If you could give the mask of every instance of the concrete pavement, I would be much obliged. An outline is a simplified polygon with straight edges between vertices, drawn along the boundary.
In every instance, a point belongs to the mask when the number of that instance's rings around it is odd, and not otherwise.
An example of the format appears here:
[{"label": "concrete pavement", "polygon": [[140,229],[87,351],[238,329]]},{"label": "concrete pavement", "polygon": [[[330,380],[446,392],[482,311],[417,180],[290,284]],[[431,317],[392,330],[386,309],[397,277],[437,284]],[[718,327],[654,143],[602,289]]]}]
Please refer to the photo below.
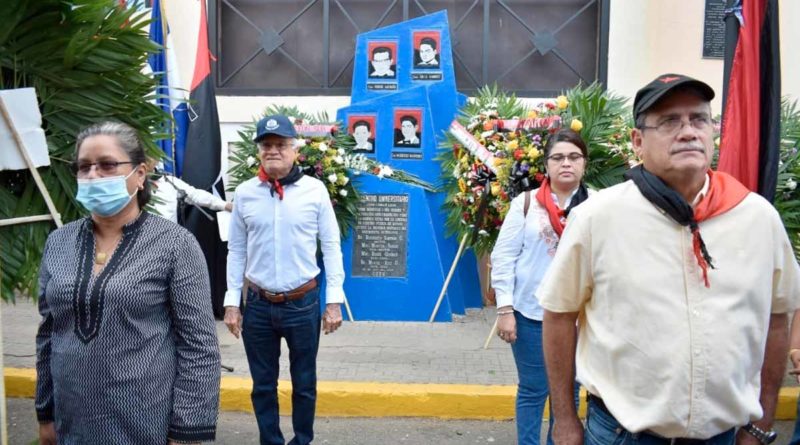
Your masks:
[{"label": "concrete pavement", "polygon": [[[495,337],[486,350],[483,345],[494,320],[494,309],[474,310],[450,323],[402,322],[346,322],[335,334],[322,336],[318,360],[319,393],[317,410],[320,416],[349,417],[424,417],[503,420],[513,418],[516,372],[510,347]],[[35,335],[39,319],[35,305],[28,301],[21,301],[14,305],[1,305],[5,375],[8,394],[12,397],[32,397],[35,378]],[[233,372],[222,371],[221,409],[229,411],[251,411],[249,393],[252,384],[242,343],[230,334],[222,323],[218,321],[217,326],[223,365],[233,367]],[[291,405],[288,360],[288,352],[285,345],[280,359],[281,377],[279,392],[282,413],[289,414]],[[779,419],[794,419],[799,387],[784,387],[778,411]],[[791,378],[787,378],[784,385],[797,386]]]}]

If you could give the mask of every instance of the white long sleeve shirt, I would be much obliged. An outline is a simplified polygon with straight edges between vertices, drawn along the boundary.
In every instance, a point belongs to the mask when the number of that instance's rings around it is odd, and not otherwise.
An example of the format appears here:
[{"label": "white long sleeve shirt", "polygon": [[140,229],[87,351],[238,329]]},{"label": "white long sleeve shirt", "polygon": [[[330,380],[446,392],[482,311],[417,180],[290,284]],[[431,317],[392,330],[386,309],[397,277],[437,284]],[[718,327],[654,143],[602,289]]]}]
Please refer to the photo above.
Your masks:
[{"label": "white long sleeve shirt", "polygon": [[[559,239],[551,225],[547,211],[536,199],[537,189],[530,191],[530,205],[526,217],[524,213],[524,193],[514,198],[502,226],[491,255],[492,268],[491,275],[491,282],[496,294],[497,307],[511,306],[528,319],[542,321],[543,311],[535,294],[555,254]],[[553,200],[558,204],[558,197],[553,193]],[[568,204],[577,189],[567,199]]]},{"label": "white long sleeve shirt", "polygon": [[195,205],[217,211],[221,211],[225,209],[227,202],[224,200],[206,191],[195,188],[178,178],[170,176],[168,181],[163,175],[155,183],[155,187],[153,187],[153,195],[159,199],[151,201],[151,207],[157,211],[159,215],[174,222],[177,222],[178,200],[178,189],[183,190],[186,194],[185,202],[189,205]]},{"label": "white long sleeve shirt", "polygon": [[284,187],[284,199],[280,200],[277,193],[271,197],[271,186],[255,177],[236,187],[234,209],[232,214],[229,233],[227,268],[227,289],[224,306],[239,306],[244,276],[258,286],[271,292],[286,292],[297,288],[321,273],[317,263],[317,239],[319,239],[326,273],[326,303],[342,303],[345,297],[343,289],[344,274],[340,241],[340,234],[329,195],[323,183],[308,176],[304,176],[296,182]]}]

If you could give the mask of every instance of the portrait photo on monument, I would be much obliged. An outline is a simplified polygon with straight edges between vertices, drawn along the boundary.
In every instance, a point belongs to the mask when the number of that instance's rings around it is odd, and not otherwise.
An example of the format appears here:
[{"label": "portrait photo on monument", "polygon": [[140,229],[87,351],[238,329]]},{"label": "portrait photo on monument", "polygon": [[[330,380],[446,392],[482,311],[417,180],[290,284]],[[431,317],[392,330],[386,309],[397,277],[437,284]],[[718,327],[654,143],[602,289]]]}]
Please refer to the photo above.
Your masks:
[{"label": "portrait photo on monument", "polygon": [[392,41],[368,41],[367,56],[369,58],[368,69],[368,79],[396,79],[396,64],[397,42]]},{"label": "portrait photo on monument", "polygon": [[375,129],[376,115],[348,115],[348,132],[355,140],[356,144],[351,151],[358,153],[374,154],[375,150],[374,146],[375,142]]},{"label": "portrait photo on monument", "polygon": [[420,142],[422,135],[422,109],[395,109],[394,114],[394,146],[399,147],[420,148],[421,144]]},{"label": "portrait photo on monument", "polygon": [[440,57],[439,53],[440,49],[441,33],[438,31],[427,30],[425,31],[417,31],[413,32],[413,38],[414,61],[413,65],[414,69],[440,69]]}]

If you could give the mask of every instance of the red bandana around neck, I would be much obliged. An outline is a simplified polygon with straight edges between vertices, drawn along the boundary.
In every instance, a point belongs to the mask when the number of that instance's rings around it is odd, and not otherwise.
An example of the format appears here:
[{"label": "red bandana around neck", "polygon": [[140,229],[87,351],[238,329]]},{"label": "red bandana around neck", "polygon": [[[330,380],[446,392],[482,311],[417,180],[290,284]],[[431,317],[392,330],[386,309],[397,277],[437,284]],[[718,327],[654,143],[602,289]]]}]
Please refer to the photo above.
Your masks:
[{"label": "red bandana around neck", "polygon": [[284,190],[283,186],[278,179],[274,179],[270,178],[266,171],[264,170],[263,166],[259,166],[258,176],[261,182],[265,182],[269,183],[274,191],[278,193],[279,199],[282,200],[284,196]]},{"label": "red bandana around neck", "polygon": [[[746,187],[733,177],[726,173],[708,170],[709,186],[707,193],[694,208],[694,220],[699,223],[729,211],[740,203],[750,192]],[[705,286],[710,287],[708,276],[708,270],[709,264],[702,253],[701,243],[703,243],[697,225],[692,228],[693,242],[693,251],[702,271]]]},{"label": "red bandana around neck", "polygon": [[546,210],[552,227],[560,239],[566,224],[565,211],[559,207],[554,201],[552,195],[552,190],[550,185],[549,178],[545,178],[540,187],[536,195],[537,200]]}]

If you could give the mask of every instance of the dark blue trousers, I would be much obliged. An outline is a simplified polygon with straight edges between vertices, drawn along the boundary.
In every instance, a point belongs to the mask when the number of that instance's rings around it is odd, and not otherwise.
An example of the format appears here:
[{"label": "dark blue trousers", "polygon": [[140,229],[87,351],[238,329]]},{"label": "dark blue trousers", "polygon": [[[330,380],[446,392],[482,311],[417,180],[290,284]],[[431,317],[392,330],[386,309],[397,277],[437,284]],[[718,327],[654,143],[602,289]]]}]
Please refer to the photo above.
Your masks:
[{"label": "dark blue trousers", "polygon": [[285,445],[284,437],[280,430],[277,385],[279,373],[279,359],[281,351],[281,338],[285,339],[289,349],[290,369],[293,390],[292,395],[292,422],[295,436],[288,445],[309,445],[314,438],[313,429],[316,401],[316,361],[320,336],[321,313],[319,306],[319,287],[298,300],[275,304],[262,299],[254,292],[248,289],[246,306],[243,316],[243,340],[253,382],[252,401],[260,433],[260,444],[265,445]]}]

